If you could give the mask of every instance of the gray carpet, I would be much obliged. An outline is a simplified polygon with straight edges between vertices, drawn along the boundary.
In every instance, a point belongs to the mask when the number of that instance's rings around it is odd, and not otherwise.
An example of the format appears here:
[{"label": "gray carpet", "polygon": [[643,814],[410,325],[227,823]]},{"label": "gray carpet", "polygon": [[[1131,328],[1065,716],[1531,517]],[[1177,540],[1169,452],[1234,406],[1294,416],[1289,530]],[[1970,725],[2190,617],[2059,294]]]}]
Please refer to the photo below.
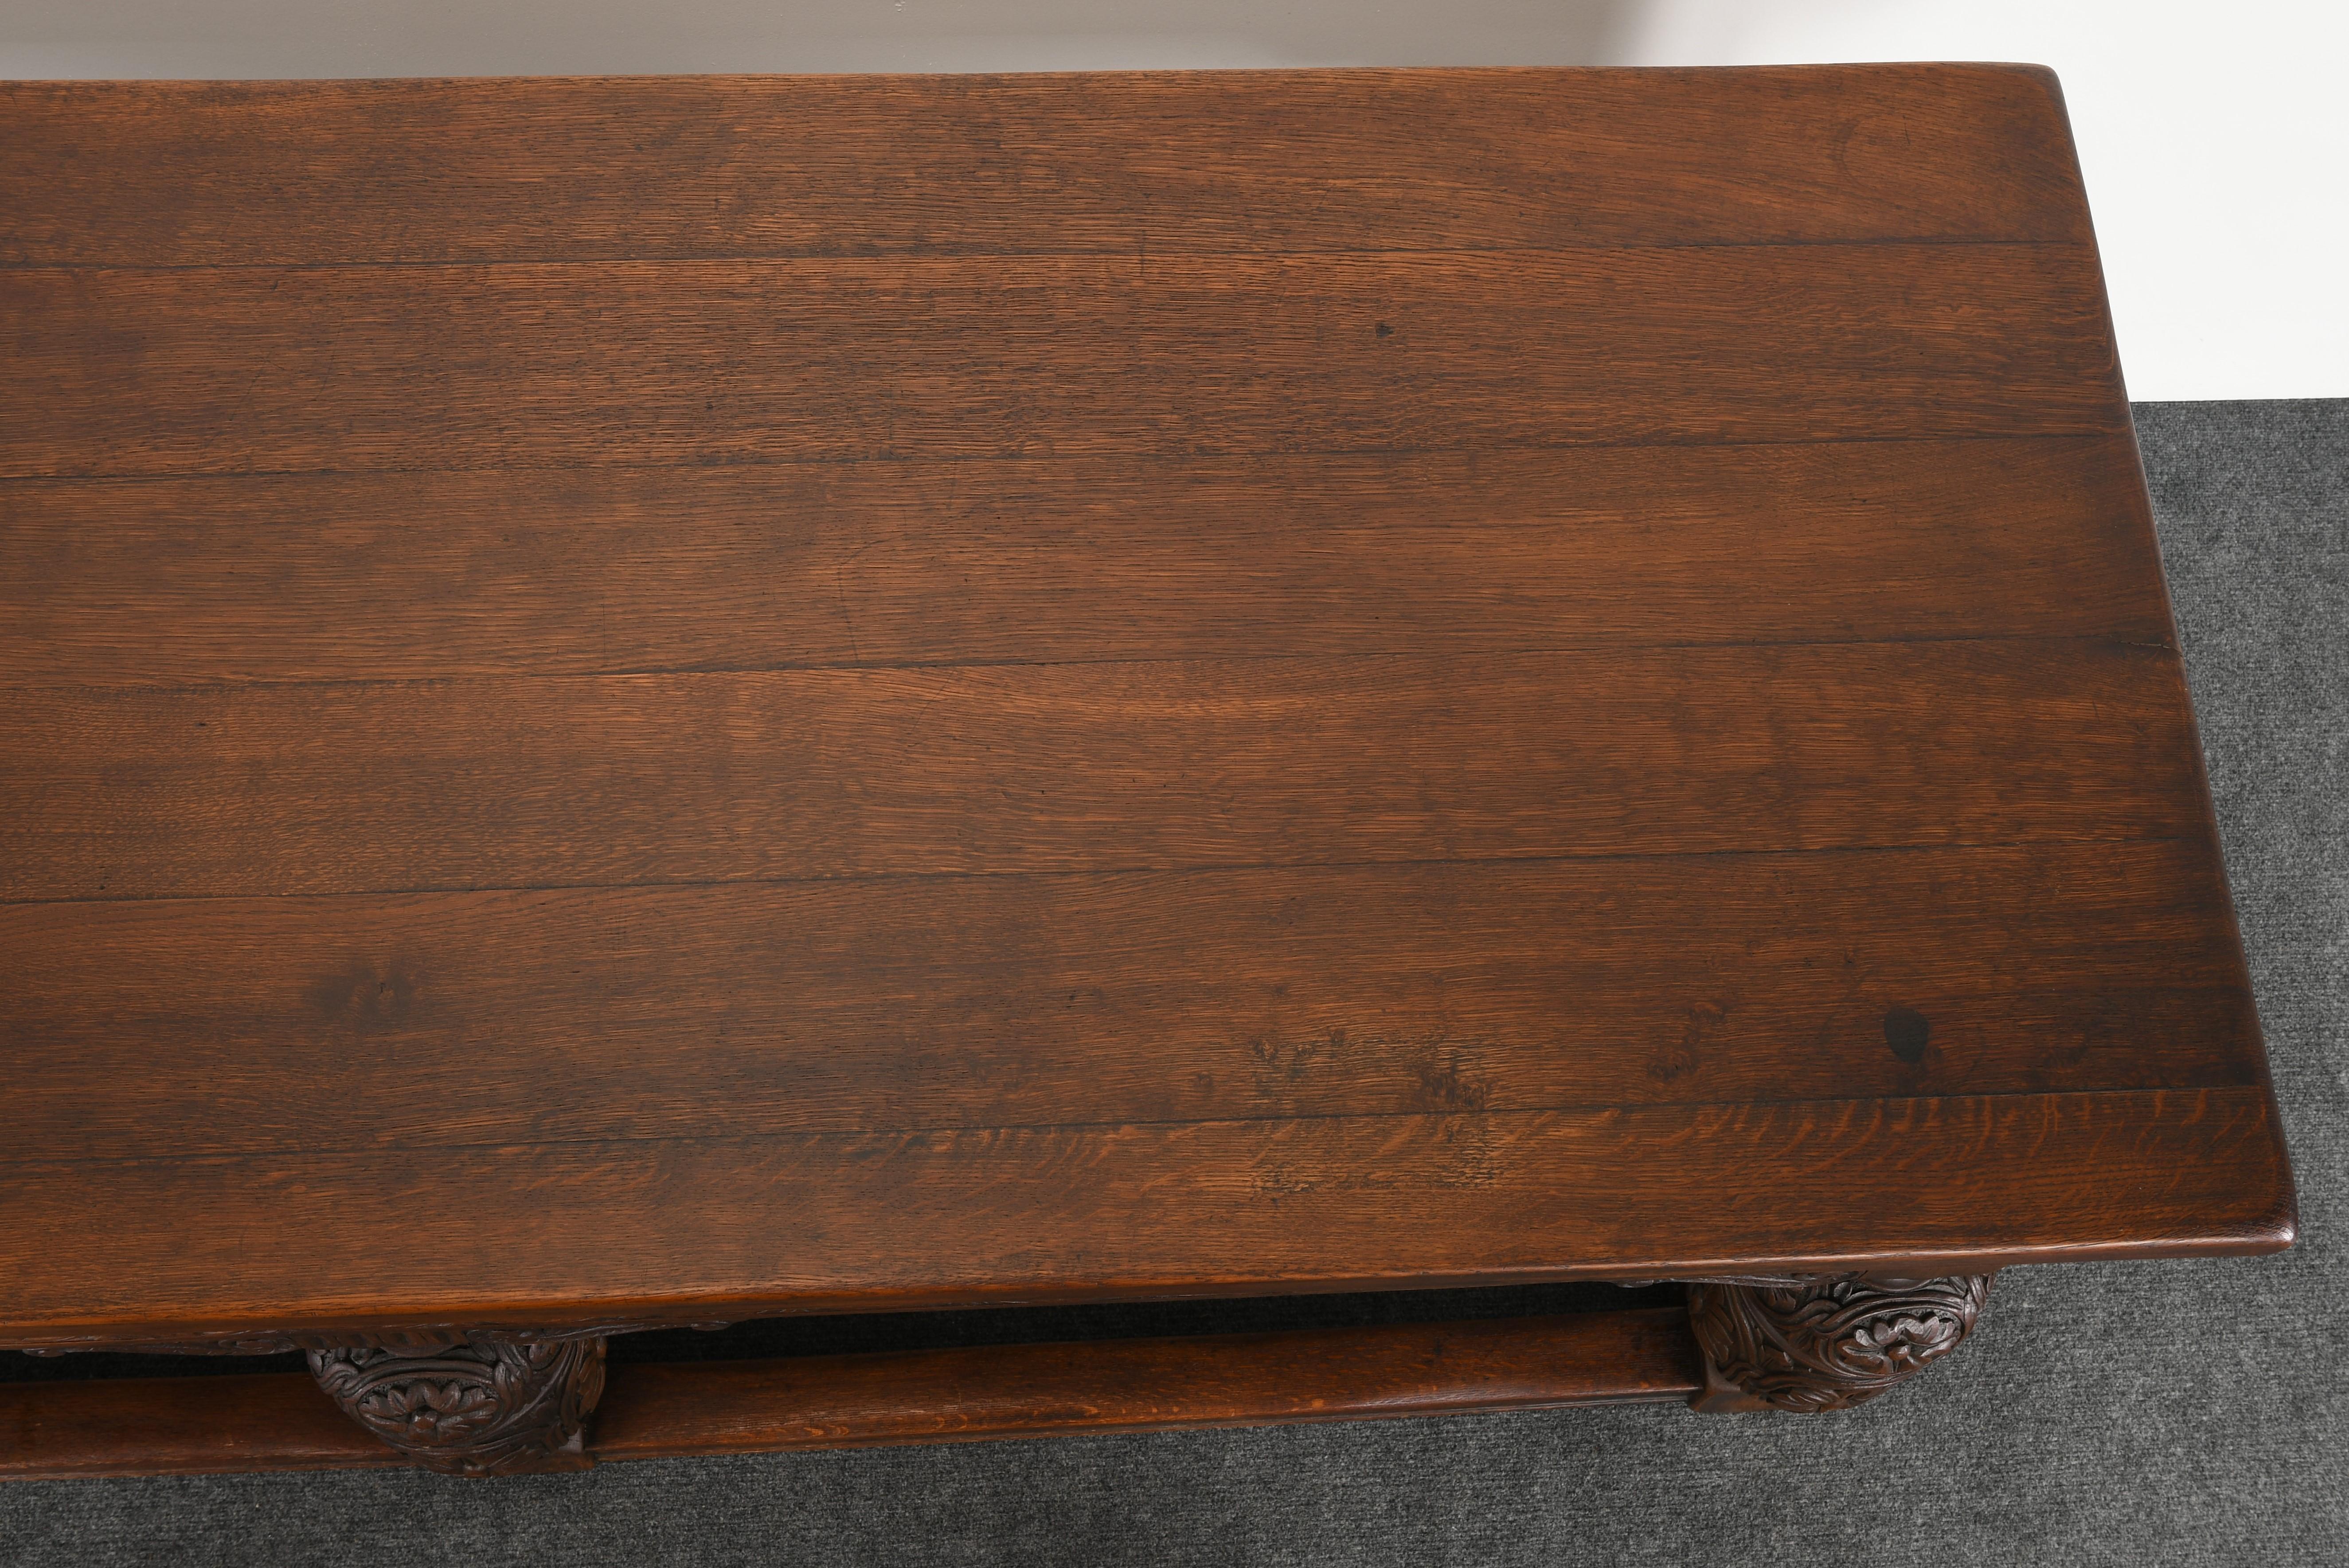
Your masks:
[{"label": "gray carpet", "polygon": [[472,1484],[397,1471],[0,1486],[0,1555],[26,1563],[2019,1563],[2339,1564],[2349,1561],[2349,1278],[2341,1241],[2349,1179],[2349,401],[2139,405],[2137,417],[2261,1012],[2298,1168],[2304,1241],[2275,1260],[2010,1271],[1970,1348],[1873,1408],[1842,1417],[1695,1417],[1673,1407],[1540,1413],[1367,1425],[616,1465],[582,1476]]}]

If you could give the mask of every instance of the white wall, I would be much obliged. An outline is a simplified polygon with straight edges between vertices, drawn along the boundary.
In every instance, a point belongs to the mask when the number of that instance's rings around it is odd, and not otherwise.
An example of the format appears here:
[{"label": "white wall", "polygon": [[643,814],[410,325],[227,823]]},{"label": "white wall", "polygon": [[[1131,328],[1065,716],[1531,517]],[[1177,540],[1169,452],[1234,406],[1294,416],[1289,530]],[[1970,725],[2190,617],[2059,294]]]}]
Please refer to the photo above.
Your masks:
[{"label": "white wall", "polygon": [[2096,227],[2129,390],[2143,400],[2349,395],[2349,0],[1646,0],[1617,43],[1617,60],[1629,64],[1741,64],[1908,59],[2010,59],[2053,65],[2063,79]]},{"label": "white wall", "polygon": [[2153,400],[2349,395],[2349,0],[0,0],[0,77],[449,75],[693,71],[1048,69],[1319,64],[1716,64],[1936,58],[2028,60],[2052,65],[2063,75],[2102,245],[2131,395]]}]

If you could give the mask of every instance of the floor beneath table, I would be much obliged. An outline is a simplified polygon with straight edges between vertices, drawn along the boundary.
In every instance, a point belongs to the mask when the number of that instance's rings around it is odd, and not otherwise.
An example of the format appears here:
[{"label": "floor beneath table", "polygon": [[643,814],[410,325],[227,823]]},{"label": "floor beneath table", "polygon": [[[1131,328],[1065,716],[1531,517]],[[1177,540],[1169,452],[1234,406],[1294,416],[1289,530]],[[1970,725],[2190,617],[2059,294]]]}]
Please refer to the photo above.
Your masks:
[{"label": "floor beneath table", "polygon": [[2349,811],[2323,782],[2349,774],[2349,401],[2138,405],[2137,416],[2241,920],[2299,1174],[2303,1242],[2274,1260],[2008,1272],[1971,1345],[1870,1410],[1840,1418],[1698,1417],[1668,1407],[631,1464],[488,1485],[394,1471],[0,1486],[0,1537],[10,1563],[379,1563],[398,1558],[502,1563],[1748,1563],[1783,1554],[1813,1564],[2177,1563],[2330,1563],[2349,1530],[2349,1475],[2337,1456],[2349,1423],[2349,1262],[2341,1245],[2349,1174]]}]

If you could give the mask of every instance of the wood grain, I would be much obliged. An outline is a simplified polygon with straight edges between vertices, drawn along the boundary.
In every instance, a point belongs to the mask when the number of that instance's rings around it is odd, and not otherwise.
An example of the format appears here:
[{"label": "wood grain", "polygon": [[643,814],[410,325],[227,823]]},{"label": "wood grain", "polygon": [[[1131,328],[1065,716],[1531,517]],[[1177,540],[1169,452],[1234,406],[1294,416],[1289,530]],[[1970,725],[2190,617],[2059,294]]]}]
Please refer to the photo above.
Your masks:
[{"label": "wood grain", "polygon": [[2169,643],[2168,615],[2131,441],[2110,437],[1831,445],[799,464],[36,482],[0,485],[0,683],[216,682],[898,664],[1522,651],[1532,648],[2044,636]]},{"label": "wood grain", "polygon": [[[2292,1240],[2292,1184],[2266,1087],[2066,1095],[1784,1102],[1132,1125],[475,1145],[419,1158],[406,1151],[17,1163],[10,1171],[12,1252],[42,1263],[16,1273],[4,1345],[190,1335],[243,1324],[661,1321],[1045,1302],[1873,1268],[1910,1276],[1986,1272],[2015,1262],[2271,1251]],[[434,1216],[429,1246],[385,1246],[420,1215]]]},{"label": "wood grain", "polygon": [[[1389,1417],[1686,1398],[1702,1385],[1682,1309],[1662,1308],[1519,1319],[1180,1338],[1024,1345],[742,1362],[616,1365],[588,1438],[595,1461],[1035,1436]],[[395,1467],[407,1461],[342,1416],[306,1374],[0,1385],[0,1480]]]},{"label": "wood grain", "polygon": [[1575,443],[2104,433],[2127,430],[2095,254],[2083,246],[1881,245],[1474,254],[858,259],[168,271],[0,270],[11,375],[0,383],[0,477],[812,459],[1480,449]]},{"label": "wood grain", "polygon": [[[22,906],[0,911],[0,1002],[15,1059],[0,1109],[0,1148],[60,1159],[433,1148],[503,1142],[1527,1110],[1590,1105],[2257,1085],[2265,1074],[2247,980],[2232,950],[2218,858],[2199,843],[1609,862],[987,878],[339,898]],[[1925,1031],[1907,1055],[1887,1035],[1896,1009]]]},{"label": "wood grain", "polygon": [[189,1377],[70,1380],[0,1384],[0,1480],[38,1480],[109,1476],[384,1468],[406,1463],[399,1456],[347,1419],[305,1373]]},{"label": "wood grain", "polygon": [[2202,826],[2197,761],[2177,654],[2127,645],[1955,642],[1546,654],[688,675],[295,688],[18,691],[0,720],[0,899],[322,893],[464,888],[1738,851],[2170,837]]},{"label": "wood grain", "polygon": [[590,1443],[598,1460],[968,1440],[994,1438],[1248,1426],[1684,1399],[1702,1385],[1682,1308],[1667,1308],[1533,1318],[1278,1333],[712,1363],[616,1367]]},{"label": "wood grain", "polygon": [[2090,230],[2054,78],[2033,67],[1873,67],[1692,72],[1444,70],[1219,72],[999,77],[535,80],[471,86],[427,82],[0,84],[0,263],[105,266],[914,254],[1268,252],[1933,239],[2087,243]]},{"label": "wood grain", "polygon": [[[1721,72],[1327,72],[1011,78],[0,86],[0,1343],[168,1341],[222,1330],[702,1321],[771,1313],[1795,1270],[1964,1274],[2018,1262],[2275,1250],[2297,1223],[2082,192],[2053,78],[2023,67],[1863,67]],[[927,1436],[1040,1419],[984,1395]],[[1132,1383],[1099,1408],[1153,1422],[1175,1406]],[[1268,1351],[1263,1411],[1305,1409]],[[754,1398],[727,1429],[792,1437]]]}]

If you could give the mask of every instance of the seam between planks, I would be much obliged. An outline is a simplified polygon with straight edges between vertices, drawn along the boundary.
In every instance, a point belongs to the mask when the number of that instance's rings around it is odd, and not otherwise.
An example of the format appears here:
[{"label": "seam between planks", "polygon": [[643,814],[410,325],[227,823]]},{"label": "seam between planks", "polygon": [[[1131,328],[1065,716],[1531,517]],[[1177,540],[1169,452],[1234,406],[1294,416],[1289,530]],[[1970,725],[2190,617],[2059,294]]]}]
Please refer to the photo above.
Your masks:
[{"label": "seam between planks", "polygon": [[287,691],[402,691],[528,681],[577,681],[901,671],[1043,669],[1159,669],[1171,666],[1254,665],[1284,661],[1301,664],[1348,664],[1378,660],[1440,663],[1633,651],[1695,651],[1753,649],[1852,649],[2035,644],[2124,649],[2178,656],[2175,643],[2100,634],[2016,633],[1938,636],[1642,640],[1614,636],[1588,641],[1453,649],[1198,654],[1039,659],[833,659],[736,665],[712,664],[563,670],[480,669],[400,677],[328,677],[181,680],[159,677],[109,681],[0,679],[0,692],[86,692],[103,695],[235,693]]},{"label": "seam between planks", "polygon": [[2090,1089],[1984,1091],[1943,1095],[1672,1101],[1582,1101],[1472,1112],[1335,1112],[1152,1120],[1129,1118],[1029,1123],[944,1123],[886,1127],[707,1134],[598,1135],[560,1138],[506,1138],[440,1143],[407,1142],[316,1147],[281,1145],[255,1150],[171,1155],[0,1158],[0,1169],[61,1171],[97,1168],[223,1167],[291,1158],[329,1159],[396,1156],[427,1149],[444,1154],[609,1147],[616,1150],[687,1146],[741,1146],[992,1133],[1080,1133],[1143,1129],[1409,1122],[1479,1124],[1562,1116],[1674,1111],[1739,1113],[1810,1106],[1830,1113],[1857,1107],[1936,1106],[1978,1101],[2142,1099],[2163,1096],[2266,1095],[2271,1086],[2264,1074],[2245,1081],[2199,1085]]},{"label": "seam between planks", "polygon": [[2178,845],[2215,847],[2213,834],[2187,834],[2137,836],[1875,844],[1742,849],[1400,857],[1391,859],[1208,862],[1167,866],[1128,865],[1068,869],[985,871],[948,870],[698,878],[621,882],[558,882],[449,884],[336,891],[0,898],[0,909],[93,905],[268,902],[305,899],[388,898],[574,891],[637,892],[681,888],[774,888],[916,881],[958,882],[983,879],[1149,877],[1215,877],[1237,873],[1340,871],[1442,867],[1563,866],[1857,855],[1932,855],[2080,847]]},{"label": "seam between planks", "polygon": [[[668,253],[615,253],[570,255],[483,255],[415,259],[374,257],[335,260],[153,263],[107,261],[0,261],[0,272],[156,274],[359,271],[408,269],[721,265],[768,263],[797,264],[1014,260],[1129,260],[1139,254],[1132,244],[1056,249],[962,249],[915,246],[757,251],[684,250]],[[1147,254],[1164,264],[1225,260],[1281,260],[1354,256],[1401,257],[1579,255],[1700,250],[1992,247],[2096,252],[2094,241],[2033,237],[1886,234],[1868,237],[1687,240],[1564,244],[1171,249]]]}]

